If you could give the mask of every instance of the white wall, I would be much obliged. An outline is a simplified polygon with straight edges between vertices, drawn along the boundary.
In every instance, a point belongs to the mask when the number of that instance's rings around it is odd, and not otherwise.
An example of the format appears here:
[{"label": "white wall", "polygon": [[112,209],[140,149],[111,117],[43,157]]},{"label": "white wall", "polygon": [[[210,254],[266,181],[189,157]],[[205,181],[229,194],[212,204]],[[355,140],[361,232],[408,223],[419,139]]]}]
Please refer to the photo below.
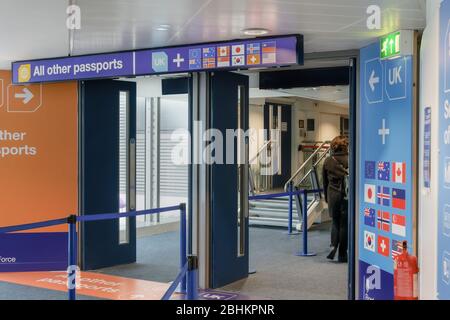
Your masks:
[{"label": "white wall", "polygon": [[[292,115],[293,130],[292,133],[293,137],[292,142],[292,146],[293,150],[297,150],[297,147],[305,141],[329,141],[340,134],[340,120],[341,116],[349,116],[349,110],[347,106],[336,105],[330,103],[305,99],[300,99],[295,103]],[[300,137],[299,120],[304,120],[306,130],[306,119],[315,119],[315,132],[308,132],[306,137]],[[303,161],[303,153],[295,151],[292,154],[292,170],[295,171],[300,166]]]},{"label": "white wall", "polygon": [[[419,273],[420,294],[420,298],[428,300],[437,298],[437,255],[438,197],[438,163],[439,159],[438,154],[439,147],[438,142],[439,133],[438,129],[439,119],[439,96],[438,92],[439,84],[439,8],[440,0],[427,0],[427,26],[423,34],[420,58],[421,56],[420,103],[420,126],[419,179],[419,237],[418,242],[420,275]],[[431,186],[430,190],[424,190],[423,185],[423,146],[424,108],[428,106],[432,108],[432,122],[431,171]]]}]

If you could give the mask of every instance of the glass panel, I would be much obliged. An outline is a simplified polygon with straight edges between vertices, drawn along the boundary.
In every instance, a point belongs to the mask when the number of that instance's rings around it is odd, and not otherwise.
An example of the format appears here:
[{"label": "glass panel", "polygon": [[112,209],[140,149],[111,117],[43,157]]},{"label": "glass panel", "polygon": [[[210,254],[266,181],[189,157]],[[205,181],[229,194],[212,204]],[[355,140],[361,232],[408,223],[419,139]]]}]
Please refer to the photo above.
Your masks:
[{"label": "glass panel", "polygon": [[[128,121],[129,117],[129,92],[125,91],[121,91],[119,97],[120,101],[119,112],[119,212],[122,213],[127,212],[129,207],[129,191],[128,193],[129,185],[128,180],[129,176],[128,171],[129,159],[129,125]],[[125,244],[129,243],[129,218],[119,218],[119,244]]]},{"label": "glass panel", "polygon": [[247,215],[248,205],[248,160],[248,137],[246,137],[244,132],[246,120],[245,108],[245,86],[238,86],[237,122],[237,127],[238,131],[237,138],[238,184],[238,212],[237,217],[238,221],[238,230],[237,234],[238,240],[238,257],[245,256],[245,219]]}]

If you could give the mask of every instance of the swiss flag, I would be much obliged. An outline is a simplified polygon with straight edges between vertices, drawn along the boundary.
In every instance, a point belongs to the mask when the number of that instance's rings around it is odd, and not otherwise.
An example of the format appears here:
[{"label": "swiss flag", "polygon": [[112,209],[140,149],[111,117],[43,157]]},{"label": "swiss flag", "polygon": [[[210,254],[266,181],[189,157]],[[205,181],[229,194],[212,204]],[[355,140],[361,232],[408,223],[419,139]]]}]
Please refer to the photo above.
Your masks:
[{"label": "swiss flag", "polygon": [[383,256],[388,257],[390,256],[390,239],[386,237],[380,236],[378,236],[378,253]]},{"label": "swiss flag", "polygon": [[406,163],[404,163],[394,162],[392,168],[393,168],[393,172],[392,177],[394,183],[406,184]]}]

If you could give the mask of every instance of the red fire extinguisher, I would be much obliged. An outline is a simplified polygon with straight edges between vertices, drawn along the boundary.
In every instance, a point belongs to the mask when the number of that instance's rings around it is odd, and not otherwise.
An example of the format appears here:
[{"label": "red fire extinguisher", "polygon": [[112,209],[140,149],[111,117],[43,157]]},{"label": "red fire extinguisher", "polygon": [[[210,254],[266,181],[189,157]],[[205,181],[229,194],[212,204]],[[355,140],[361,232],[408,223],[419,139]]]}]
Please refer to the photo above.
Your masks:
[{"label": "red fire extinguisher", "polygon": [[417,290],[418,280],[418,274],[419,270],[417,261],[416,257],[408,254],[408,246],[407,241],[403,241],[403,252],[394,259],[394,300],[418,300],[418,294]]}]

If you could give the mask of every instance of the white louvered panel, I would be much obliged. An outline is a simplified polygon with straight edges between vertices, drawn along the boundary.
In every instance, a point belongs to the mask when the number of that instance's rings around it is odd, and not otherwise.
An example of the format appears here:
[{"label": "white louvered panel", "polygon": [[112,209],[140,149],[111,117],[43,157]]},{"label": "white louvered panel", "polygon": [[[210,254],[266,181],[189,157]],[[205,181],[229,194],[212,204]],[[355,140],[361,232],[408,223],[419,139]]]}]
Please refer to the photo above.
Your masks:
[{"label": "white louvered panel", "polygon": [[162,131],[160,138],[160,185],[161,195],[182,196],[186,196],[188,191],[188,165],[175,165],[172,160],[172,149],[181,142],[171,140],[171,136],[172,132],[168,131]]}]

